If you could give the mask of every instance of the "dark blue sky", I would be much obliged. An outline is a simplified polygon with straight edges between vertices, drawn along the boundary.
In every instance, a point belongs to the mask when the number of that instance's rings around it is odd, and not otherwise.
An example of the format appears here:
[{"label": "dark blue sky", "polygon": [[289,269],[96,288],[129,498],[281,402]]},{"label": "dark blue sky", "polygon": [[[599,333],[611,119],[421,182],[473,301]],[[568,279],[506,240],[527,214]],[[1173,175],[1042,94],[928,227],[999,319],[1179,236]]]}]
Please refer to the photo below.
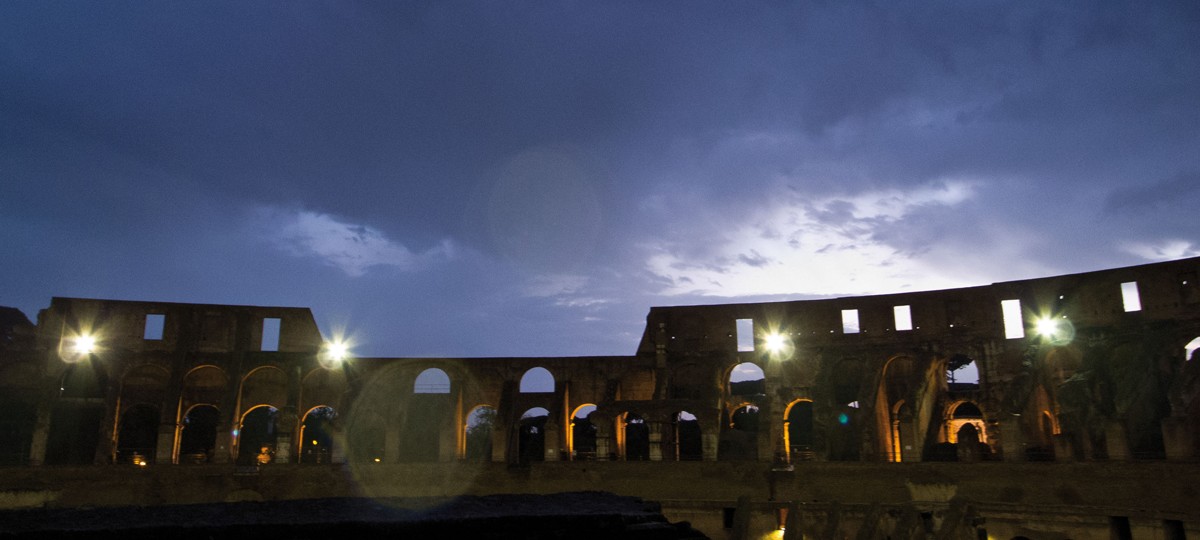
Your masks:
[{"label": "dark blue sky", "polygon": [[564,2],[8,2],[0,3],[0,299],[33,317],[55,296],[311,307],[327,335],[342,327],[355,336],[361,355],[400,356],[631,354],[650,306],[895,292],[972,285],[1200,255],[1200,3],[924,2],[898,9],[890,3]]}]

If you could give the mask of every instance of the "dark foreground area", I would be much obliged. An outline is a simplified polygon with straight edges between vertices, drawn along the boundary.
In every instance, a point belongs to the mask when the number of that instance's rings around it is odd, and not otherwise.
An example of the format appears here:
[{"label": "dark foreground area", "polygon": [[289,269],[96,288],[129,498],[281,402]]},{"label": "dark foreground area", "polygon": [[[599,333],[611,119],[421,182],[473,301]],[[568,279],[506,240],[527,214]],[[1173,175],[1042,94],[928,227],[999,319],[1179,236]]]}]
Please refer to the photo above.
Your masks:
[{"label": "dark foreground area", "polygon": [[458,537],[492,539],[678,539],[707,538],[686,523],[670,524],[656,505],[638,499],[601,492],[574,492],[548,495],[510,495],[462,496],[449,499],[385,499],[341,498],[162,506],[11,510],[0,512],[0,538],[109,538],[126,540],[167,538],[175,540],[222,538],[290,539],[352,537],[361,539],[407,537]]}]

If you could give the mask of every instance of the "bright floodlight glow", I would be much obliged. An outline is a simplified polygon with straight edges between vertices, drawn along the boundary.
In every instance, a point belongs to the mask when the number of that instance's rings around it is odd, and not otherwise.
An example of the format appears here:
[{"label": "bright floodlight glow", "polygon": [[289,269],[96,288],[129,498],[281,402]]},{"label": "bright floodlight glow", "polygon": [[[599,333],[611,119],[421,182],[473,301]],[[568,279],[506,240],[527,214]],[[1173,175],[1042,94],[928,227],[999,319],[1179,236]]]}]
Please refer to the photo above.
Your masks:
[{"label": "bright floodlight glow", "polygon": [[786,337],[777,333],[773,333],[766,336],[765,341],[765,345],[770,352],[779,352],[783,350],[786,345]]},{"label": "bright floodlight glow", "polygon": [[336,361],[342,361],[348,356],[348,346],[343,342],[338,342],[331,342],[327,344],[327,350],[330,358]]},{"label": "bright floodlight glow", "polygon": [[1039,335],[1048,337],[1052,337],[1058,332],[1058,325],[1057,321],[1051,318],[1039,318],[1036,323],[1036,330]]},{"label": "bright floodlight glow", "polygon": [[95,338],[87,335],[77,337],[74,344],[74,348],[77,353],[86,354],[93,352],[95,348]]}]

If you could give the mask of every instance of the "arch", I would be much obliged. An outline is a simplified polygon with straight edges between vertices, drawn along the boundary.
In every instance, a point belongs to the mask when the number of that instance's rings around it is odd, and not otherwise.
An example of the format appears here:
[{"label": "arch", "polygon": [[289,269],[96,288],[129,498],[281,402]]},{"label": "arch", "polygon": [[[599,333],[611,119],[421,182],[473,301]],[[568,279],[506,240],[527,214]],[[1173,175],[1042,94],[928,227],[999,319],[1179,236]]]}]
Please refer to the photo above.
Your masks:
[{"label": "arch", "polygon": [[642,461],[649,460],[649,427],[642,416],[635,412],[626,412],[621,417],[624,447],[624,458],[628,461]]},{"label": "arch", "polygon": [[575,460],[595,460],[597,444],[596,439],[598,429],[589,418],[590,414],[596,410],[597,406],[589,403],[578,406],[572,414],[568,434],[569,438],[568,442],[571,458]]},{"label": "arch", "polygon": [[759,428],[759,407],[755,404],[746,402],[741,404],[730,413],[730,420],[729,424],[730,428],[741,431],[750,432],[758,432]]},{"label": "arch", "polygon": [[765,374],[762,368],[753,362],[743,362],[730,367],[725,377],[728,384],[728,393],[732,396],[741,396],[760,395],[765,393]]},{"label": "arch", "polygon": [[331,369],[320,367],[310,371],[301,381],[301,389],[299,410],[310,410],[319,406],[327,406],[337,410],[341,409],[343,405],[343,397],[348,389],[345,373],[340,369]]},{"label": "arch", "polygon": [[944,438],[947,443],[958,444],[958,433],[967,425],[973,426],[978,437],[978,442],[987,444],[988,440],[986,426],[986,419],[980,407],[974,402],[970,400],[961,400],[951,404],[946,410],[946,415],[944,423]]},{"label": "arch", "polygon": [[128,408],[120,415],[117,439],[116,458],[116,463],[130,464],[144,466],[153,463],[156,451],[160,409],[156,406],[142,403]]},{"label": "arch", "polygon": [[903,450],[902,446],[906,433],[907,426],[904,425],[904,419],[910,412],[907,402],[902,399],[894,404],[891,408],[890,422],[891,446],[889,453],[889,461],[894,462],[903,462]]},{"label": "arch", "polygon": [[237,463],[243,465],[250,465],[257,464],[264,465],[270,463],[276,450],[278,430],[277,421],[278,409],[270,405],[260,404],[249,409],[242,415],[236,432],[237,442]]},{"label": "arch", "polygon": [[496,409],[490,405],[482,404],[473,407],[466,417],[464,444],[464,458],[470,461],[491,461],[493,454],[493,435],[497,413]]},{"label": "arch", "polygon": [[217,430],[220,423],[220,413],[217,407],[207,404],[199,404],[190,407],[182,417],[180,430],[178,459],[180,463],[203,463],[211,461],[216,443]]},{"label": "arch", "polygon": [[92,354],[85,359],[68,365],[59,379],[59,400],[55,403],[51,413],[50,429],[47,438],[45,458],[47,464],[90,464],[96,461],[101,431],[107,411],[105,402],[108,386],[108,374],[104,366],[99,363]]},{"label": "arch", "polygon": [[1200,337],[1196,337],[1186,344],[1184,348],[1184,357],[1185,361],[1190,361],[1196,357],[1195,351],[1200,348]]},{"label": "arch", "polygon": [[980,382],[980,375],[977,362],[973,359],[963,354],[954,354],[949,359],[946,374],[948,383],[951,390],[968,390],[977,388]]},{"label": "arch", "polygon": [[139,404],[149,404],[158,407],[162,404],[170,375],[167,369],[153,364],[142,364],[131,368],[127,371],[121,381],[120,402],[121,414],[129,408]]},{"label": "arch", "polygon": [[414,380],[414,385],[413,392],[417,394],[449,394],[451,391],[451,381],[449,375],[444,371],[435,367],[424,369]]},{"label": "arch", "polygon": [[318,405],[310,409],[305,413],[301,424],[299,441],[300,447],[299,455],[301,464],[331,464],[334,441],[333,435],[335,428],[334,423],[337,417],[336,409],[326,405]]},{"label": "arch", "polygon": [[549,411],[541,407],[534,407],[524,412],[517,425],[518,433],[518,454],[520,463],[528,463],[534,461],[545,461],[545,425],[549,418]]},{"label": "arch", "polygon": [[698,418],[693,414],[685,410],[681,410],[672,415],[671,445],[673,449],[672,455],[676,461],[699,461],[703,459],[702,429]]},{"label": "arch", "polygon": [[530,369],[525,372],[521,378],[519,388],[519,393],[551,393],[555,391],[555,380],[553,374],[545,368],[539,366]]},{"label": "arch", "polygon": [[248,413],[249,409],[245,407],[246,402],[258,405],[269,405],[275,408],[282,408],[287,404],[288,382],[288,376],[280,369],[273,366],[262,366],[252,370],[242,378],[239,394],[239,401],[242,405],[242,410]]},{"label": "arch", "polygon": [[811,460],[814,456],[813,448],[815,444],[813,410],[813,402],[809,399],[797,399],[789,404],[785,410],[783,431],[785,439],[785,448],[789,460]]}]

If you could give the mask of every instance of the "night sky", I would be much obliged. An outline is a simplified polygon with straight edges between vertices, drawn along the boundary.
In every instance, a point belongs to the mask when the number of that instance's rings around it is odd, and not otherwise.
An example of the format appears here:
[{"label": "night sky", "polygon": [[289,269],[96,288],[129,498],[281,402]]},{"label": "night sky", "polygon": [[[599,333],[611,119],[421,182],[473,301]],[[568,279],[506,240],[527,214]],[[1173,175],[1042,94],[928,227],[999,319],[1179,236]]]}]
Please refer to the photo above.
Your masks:
[{"label": "night sky", "polygon": [[355,338],[357,354],[383,356],[632,355],[651,306],[797,299],[948,288],[1200,256],[1200,2],[989,2],[718,2],[57,2],[4,0],[0,9],[0,302],[34,317],[55,296],[311,307],[326,336],[343,329]]}]

